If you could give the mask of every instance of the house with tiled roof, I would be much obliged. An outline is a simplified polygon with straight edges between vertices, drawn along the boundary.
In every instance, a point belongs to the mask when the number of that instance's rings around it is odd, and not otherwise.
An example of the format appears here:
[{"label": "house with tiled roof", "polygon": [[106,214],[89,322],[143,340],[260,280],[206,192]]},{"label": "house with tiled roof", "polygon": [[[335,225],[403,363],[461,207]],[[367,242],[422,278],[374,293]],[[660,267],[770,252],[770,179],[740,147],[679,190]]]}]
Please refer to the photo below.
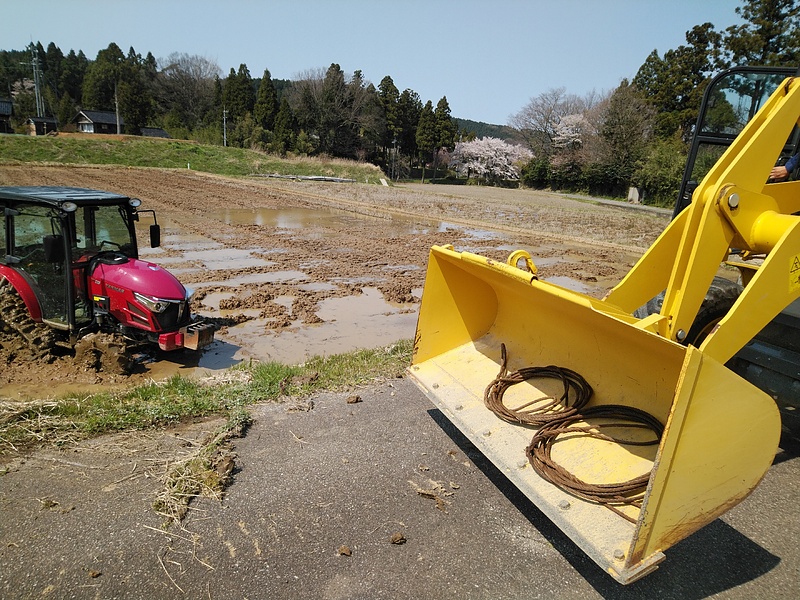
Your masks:
[{"label": "house with tiled roof", "polygon": [[[117,131],[117,118],[115,112],[109,111],[81,110],[73,120],[77,125],[77,131],[85,133],[110,134],[121,133]],[[120,116],[120,127],[124,127],[124,121]]]}]

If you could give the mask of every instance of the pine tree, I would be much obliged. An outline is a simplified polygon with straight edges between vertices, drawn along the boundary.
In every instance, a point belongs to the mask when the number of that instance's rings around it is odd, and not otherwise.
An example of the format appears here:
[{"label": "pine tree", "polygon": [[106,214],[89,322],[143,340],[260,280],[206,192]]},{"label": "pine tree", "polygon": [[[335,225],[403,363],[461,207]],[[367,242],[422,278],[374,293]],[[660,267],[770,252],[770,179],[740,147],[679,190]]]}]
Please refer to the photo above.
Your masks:
[{"label": "pine tree", "polygon": [[412,90],[406,89],[400,95],[398,102],[398,111],[400,116],[401,130],[399,141],[402,152],[413,157],[417,155],[417,143],[416,136],[418,124],[420,120],[423,106],[418,94]]},{"label": "pine tree", "polygon": [[255,94],[252,83],[252,79],[245,64],[240,64],[238,72],[231,68],[230,72],[225,82],[223,94],[223,100],[228,113],[228,117],[234,123],[249,113],[252,113],[255,102]]},{"label": "pine tree", "polygon": [[260,127],[266,131],[274,131],[276,115],[279,109],[277,95],[269,70],[265,69],[259,86],[253,111],[253,115],[256,122]]},{"label": "pine tree", "polygon": [[435,132],[434,176],[435,179],[438,165],[438,151],[441,149],[452,149],[455,145],[455,138],[457,131],[457,126],[451,117],[450,108],[448,103],[446,97],[442,97],[439,101],[434,112]]},{"label": "pine tree", "polygon": [[424,106],[421,112],[416,135],[416,142],[422,163],[422,181],[424,184],[425,172],[426,157],[431,155],[437,148],[437,138],[436,121],[432,103],[429,99]]},{"label": "pine tree", "polygon": [[381,141],[385,155],[388,149],[402,134],[402,125],[399,110],[399,91],[395,85],[391,77],[385,76],[381,81],[378,87],[378,96],[382,110],[384,124],[383,135]]},{"label": "pine tree", "polygon": [[116,107],[115,96],[120,74],[120,68],[125,60],[125,56],[119,47],[112,42],[106,49],[99,51],[95,61],[89,64],[83,81],[82,100],[83,107],[89,109],[114,111]]},{"label": "pine tree", "polygon": [[721,35],[715,31],[712,24],[706,23],[695,27],[686,33],[687,45],[681,45],[676,49],[667,51],[662,60],[656,51],[652,52],[637,73],[632,82],[636,88],[656,111],[656,135],[665,139],[670,137],[678,131],[687,136],[695,122],[704,89],[710,77],[720,66]]},{"label": "pine tree", "polygon": [[734,10],[745,22],[740,25],[731,26],[726,29],[724,42],[726,57],[729,66],[744,65],[774,66],[797,65],[800,61],[800,2],[796,0],[747,0]]},{"label": "pine tree", "polygon": [[63,93],[60,99],[56,116],[59,129],[63,130],[64,126],[68,125],[77,114],[77,108],[74,102],[68,93]]},{"label": "pine tree", "polygon": [[59,90],[62,95],[67,94],[79,105],[81,104],[83,82],[88,66],[88,60],[81,50],[77,55],[74,50],[71,50],[61,63],[62,65],[59,83]]},{"label": "pine tree", "polygon": [[295,118],[287,100],[283,98],[274,121],[272,149],[276,153],[283,155],[287,152],[293,150],[295,146],[295,135],[296,123]]},{"label": "pine tree", "polygon": [[125,61],[120,67],[120,80],[118,86],[118,96],[120,113],[124,122],[124,131],[129,134],[140,135],[142,127],[146,127],[149,123],[154,109],[154,104],[152,94],[152,88],[147,79],[146,61],[131,47]]},{"label": "pine tree", "polygon": [[436,132],[436,149],[444,148],[451,149],[455,146],[455,138],[457,131],[457,126],[451,116],[450,108],[446,97],[442,97],[439,101],[434,112]]}]

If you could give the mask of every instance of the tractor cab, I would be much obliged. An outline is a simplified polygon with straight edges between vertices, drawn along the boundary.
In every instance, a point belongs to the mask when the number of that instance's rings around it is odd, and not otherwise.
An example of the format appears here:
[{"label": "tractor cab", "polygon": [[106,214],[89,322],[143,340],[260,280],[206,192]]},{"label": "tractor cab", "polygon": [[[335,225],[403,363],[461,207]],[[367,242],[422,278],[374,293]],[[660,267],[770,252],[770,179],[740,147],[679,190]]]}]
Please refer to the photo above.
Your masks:
[{"label": "tractor cab", "polygon": [[3,262],[17,272],[29,285],[37,297],[42,320],[54,328],[74,331],[88,324],[92,318],[86,282],[98,262],[124,263],[139,256],[133,223],[139,217],[135,210],[140,201],[115,194],[85,190],[53,188],[14,188],[15,198],[10,198],[7,190],[0,202],[4,210],[6,245]]},{"label": "tractor cab", "polygon": [[[139,260],[135,224],[141,212],[154,212],[138,210],[140,200],[113,193],[79,188],[47,187],[0,187],[0,207],[4,219],[0,241],[0,280],[7,279],[22,299],[32,319],[67,333],[72,343],[87,332],[98,330],[122,334],[129,338],[157,343],[164,351],[187,347],[197,350],[213,341],[213,328],[195,326],[189,310],[189,291],[169,272],[150,262]],[[150,247],[160,246],[160,227],[155,223],[150,226]]]}]

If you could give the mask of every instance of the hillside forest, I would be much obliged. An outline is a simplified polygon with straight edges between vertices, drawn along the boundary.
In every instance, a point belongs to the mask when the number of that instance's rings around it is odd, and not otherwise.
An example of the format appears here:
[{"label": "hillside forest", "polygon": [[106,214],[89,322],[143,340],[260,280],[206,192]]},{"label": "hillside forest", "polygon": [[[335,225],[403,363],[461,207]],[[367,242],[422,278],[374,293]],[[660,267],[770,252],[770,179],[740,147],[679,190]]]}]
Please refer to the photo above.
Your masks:
[{"label": "hillside forest", "polygon": [[60,131],[72,131],[79,109],[118,111],[125,133],[139,135],[144,127],[161,127],[173,138],[251,149],[277,155],[321,155],[373,162],[393,179],[424,178],[456,180],[499,185],[514,185],[625,198],[630,187],[640,188],[645,202],[670,206],[676,198],[686,153],[705,86],[714,74],[733,65],[800,66],[800,0],[744,0],[734,9],[741,23],[718,31],[712,23],[698,24],[685,33],[685,43],[661,54],[655,49],[646,57],[634,77],[610,91],[577,95],[564,88],[552,88],[530,99],[504,126],[454,119],[446,97],[423,101],[413,89],[398,90],[389,74],[375,86],[358,71],[348,75],[335,62],[326,69],[308,70],[293,80],[273,79],[268,69],[255,78],[244,63],[225,74],[218,64],[206,57],[176,52],[158,60],[149,52],[143,55],[131,47],[126,53],[113,42],[90,60],[80,49],[64,52],[54,43],[34,43],[22,50],[0,50],[0,97],[13,99],[12,128],[24,133],[26,120],[33,116],[56,118]]}]

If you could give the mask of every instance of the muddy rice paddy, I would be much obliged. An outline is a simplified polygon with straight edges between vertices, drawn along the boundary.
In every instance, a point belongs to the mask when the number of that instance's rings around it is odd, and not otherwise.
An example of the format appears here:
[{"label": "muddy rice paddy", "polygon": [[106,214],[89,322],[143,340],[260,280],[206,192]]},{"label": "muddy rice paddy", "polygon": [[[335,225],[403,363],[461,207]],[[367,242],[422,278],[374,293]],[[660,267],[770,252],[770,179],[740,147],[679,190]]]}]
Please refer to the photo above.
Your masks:
[{"label": "muddy rice paddy", "polygon": [[[59,185],[96,188],[141,198],[145,209],[155,209],[162,231],[162,247],[149,250],[144,237],[149,216],[143,215],[140,228],[141,257],[164,266],[196,292],[195,311],[222,324],[213,345],[202,353],[157,354],[142,359],[135,373],[127,377],[86,370],[66,356],[50,363],[20,362],[0,347],[0,397],[19,398],[101,386],[125,385],[143,380],[222,369],[249,360],[301,363],[309,357],[387,345],[413,336],[430,245],[449,245],[502,260],[517,247],[530,251],[543,279],[599,298],[615,284],[667,224],[669,215],[612,203],[602,204],[551,193],[466,186],[401,185],[389,187],[339,183],[299,182],[263,178],[231,179],[188,171],[99,167],[0,166],[0,185]],[[43,392],[42,381],[51,382]]]}]

